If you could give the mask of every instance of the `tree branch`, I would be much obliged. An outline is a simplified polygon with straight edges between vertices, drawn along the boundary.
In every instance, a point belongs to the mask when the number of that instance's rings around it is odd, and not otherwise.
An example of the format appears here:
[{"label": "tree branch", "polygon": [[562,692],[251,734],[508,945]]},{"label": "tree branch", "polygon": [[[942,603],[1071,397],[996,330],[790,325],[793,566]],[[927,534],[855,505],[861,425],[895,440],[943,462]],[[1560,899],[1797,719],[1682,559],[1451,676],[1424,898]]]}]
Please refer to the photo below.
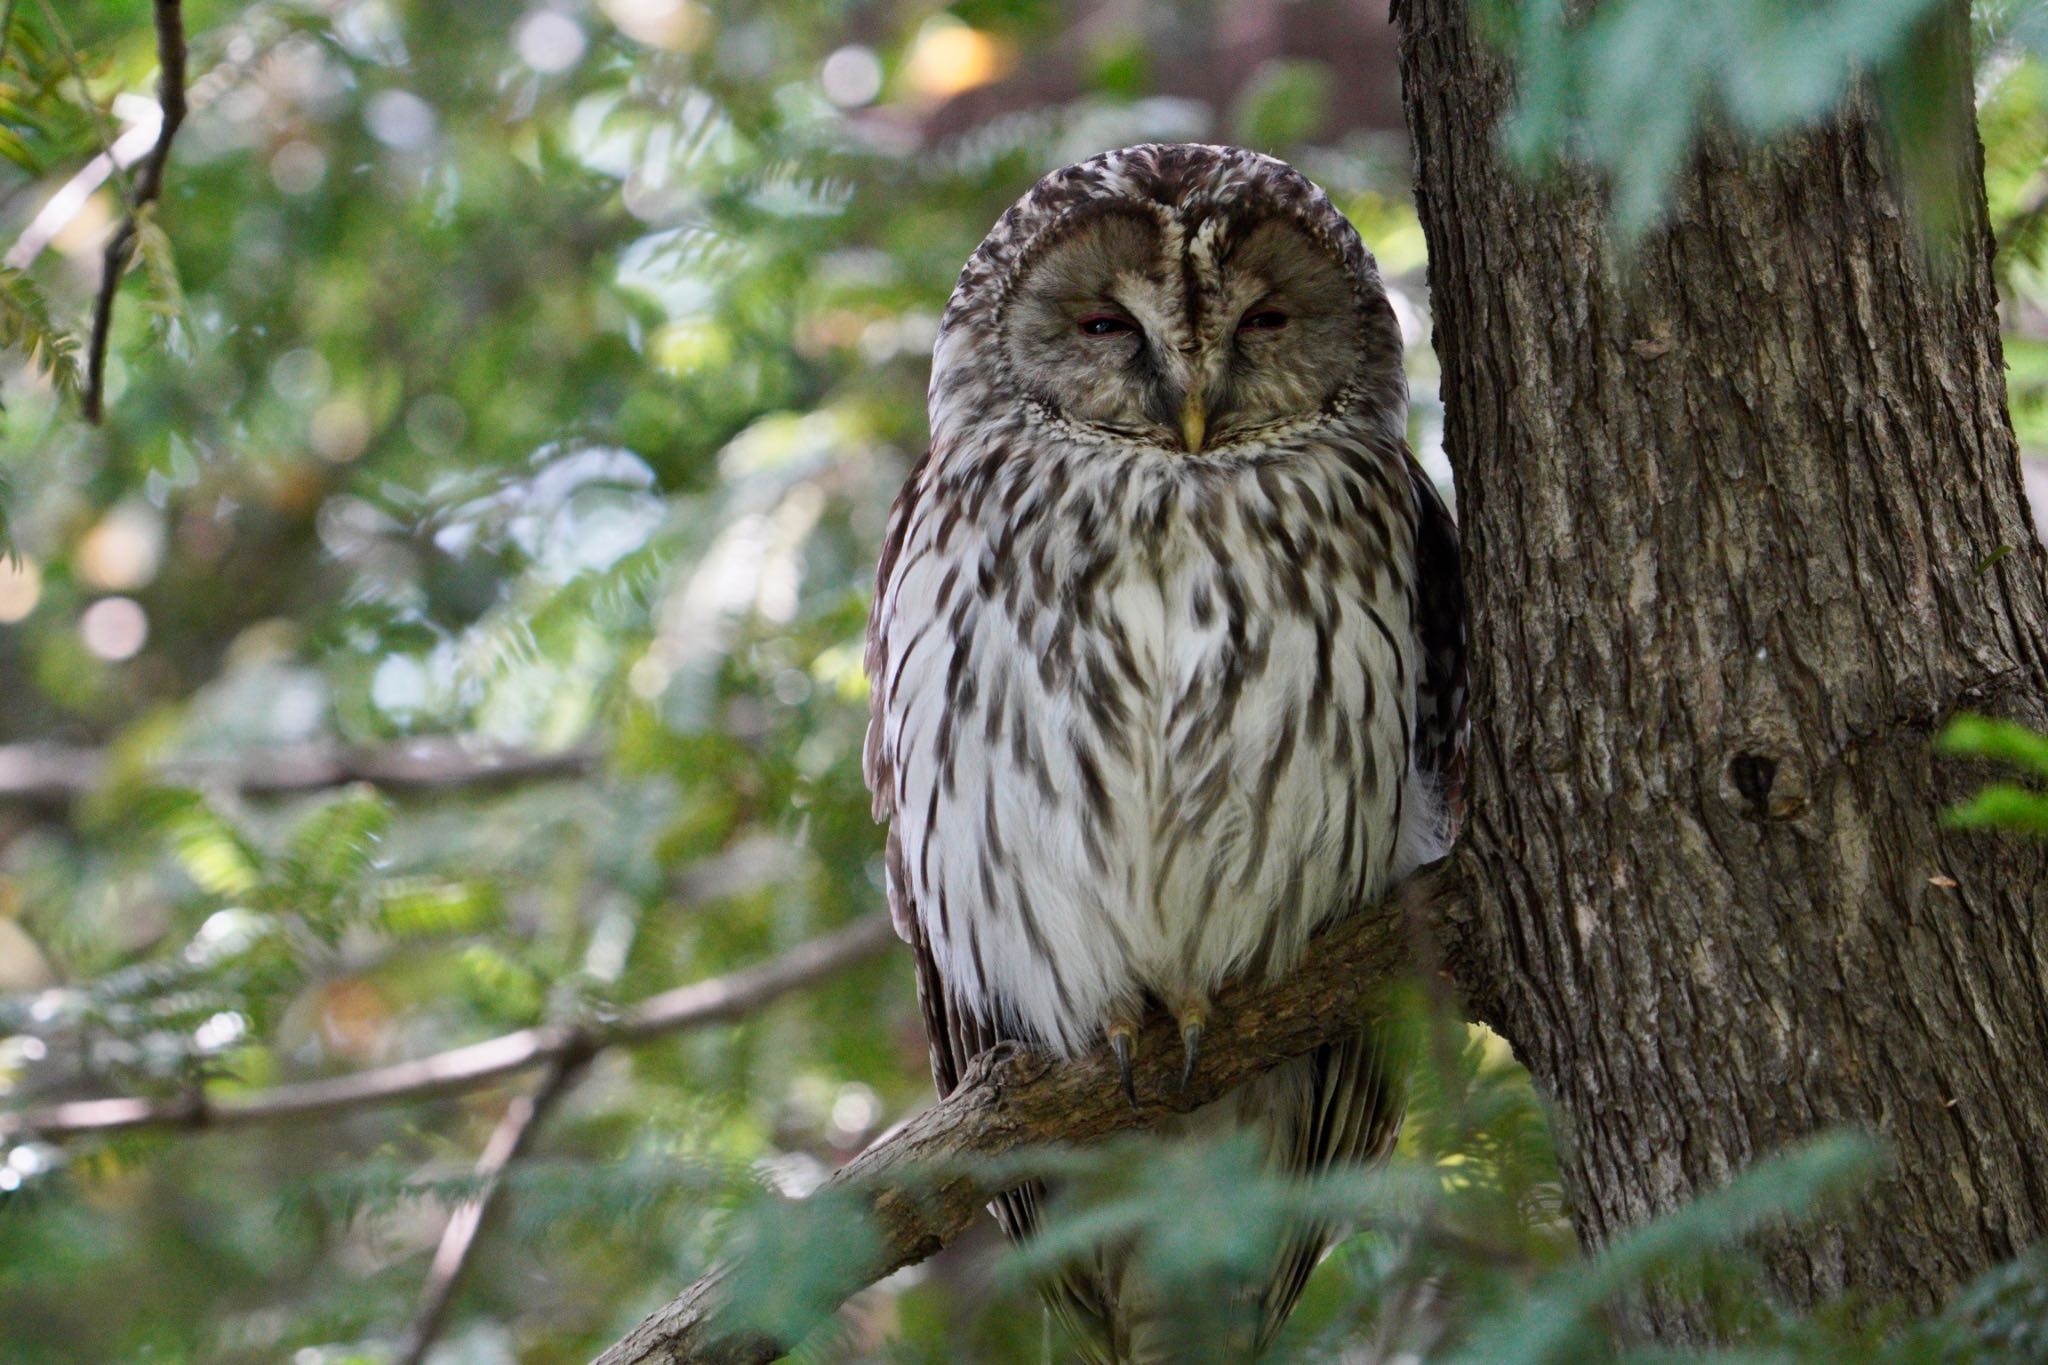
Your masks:
[{"label": "tree branch", "polygon": [[[171,782],[222,787],[255,796],[289,795],[362,781],[391,789],[429,790],[584,775],[598,765],[598,751],[587,746],[549,752],[480,743],[459,737],[431,737],[373,746],[354,746],[328,741],[272,746],[234,758],[176,758],[151,766],[150,776]],[[109,761],[104,751],[93,747],[27,743],[0,746],[0,800],[44,807],[60,807],[100,789],[108,777]]]},{"label": "tree branch", "polygon": [[0,1112],[0,1140],[27,1134],[50,1138],[150,1128],[238,1127],[463,1092],[508,1075],[613,1046],[637,1045],[681,1030],[736,1019],[783,995],[811,986],[881,951],[895,939],[886,917],[876,916],[799,945],[774,961],[651,996],[609,1023],[540,1025],[424,1058],[342,1076],[215,1098],[201,1091],[179,1098],[112,1097],[64,1102],[11,1113]]},{"label": "tree branch", "polygon": [[[1135,1113],[1118,1088],[1116,1069],[1105,1049],[1065,1064],[1007,1043],[977,1058],[952,1094],[886,1134],[834,1176],[827,1186],[859,1193],[881,1250],[831,1290],[835,1303],[903,1266],[927,1259],[973,1224],[990,1198],[1026,1178],[1012,1169],[1005,1178],[990,1173],[990,1161],[1045,1142],[1084,1143],[1204,1104],[1279,1064],[1354,1030],[1376,1014],[1381,989],[1414,961],[1411,921],[1435,921],[1465,897],[1454,862],[1424,870],[1387,903],[1341,921],[1317,937],[1292,973],[1276,984],[1233,983],[1220,992],[1203,1040],[1202,1063],[1186,1089],[1179,1087],[1180,1045],[1172,1021],[1155,1014],[1137,1040],[1136,1081],[1142,1109]],[[598,1358],[599,1365],[765,1365],[796,1345],[722,1318],[734,1268],[717,1266]]]},{"label": "tree branch", "polygon": [[503,1173],[526,1151],[546,1114],[578,1079],[591,1054],[583,1052],[559,1056],[533,1092],[513,1098],[487,1142],[477,1164],[478,1193],[454,1209],[432,1261],[417,1316],[397,1352],[398,1365],[418,1365],[440,1332],[483,1228],[503,1192]]},{"label": "tree branch", "polygon": [[4,257],[4,264],[17,269],[26,269],[49,244],[67,227],[106,181],[148,155],[160,138],[161,125],[144,121],[133,124],[111,143],[108,149],[96,155],[45,202]]},{"label": "tree branch", "polygon": [[[136,243],[139,214],[160,196],[172,141],[186,114],[186,49],[180,0],[155,0],[154,9],[159,65],[159,101],[162,119],[155,146],[143,163],[126,219],[105,248],[101,286],[95,303],[93,327],[89,343],[87,381],[81,404],[87,421],[98,423],[102,414],[105,368],[114,299]],[[109,148],[110,167],[115,161]]]}]

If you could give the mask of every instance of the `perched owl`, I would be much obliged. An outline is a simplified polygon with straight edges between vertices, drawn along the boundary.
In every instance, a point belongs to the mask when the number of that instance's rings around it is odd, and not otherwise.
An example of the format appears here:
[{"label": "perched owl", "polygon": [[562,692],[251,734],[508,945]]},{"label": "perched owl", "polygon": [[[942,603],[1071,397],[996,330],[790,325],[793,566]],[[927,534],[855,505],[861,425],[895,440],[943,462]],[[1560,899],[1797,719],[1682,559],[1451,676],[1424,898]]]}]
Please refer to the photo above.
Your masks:
[{"label": "perched owl", "polygon": [[[864,761],[878,819],[888,820],[888,888],[896,929],[913,946],[938,1090],[951,1091],[972,1056],[1002,1038],[1069,1056],[1109,1042],[1129,1090],[1132,1038],[1154,1001],[1175,1015],[1192,1072],[1211,994],[1228,977],[1285,975],[1321,924],[1370,903],[1449,844],[1462,799],[1465,635],[1454,523],[1405,449],[1406,393],[1397,325],[1371,254],[1327,196],[1287,164],[1243,149],[1147,144],[1105,154],[1048,175],[1005,214],[963,269],[941,324],[930,389],[931,445],[895,501],[880,561],[867,660],[874,702]],[[1368,1032],[1286,1065],[1174,1125],[1254,1130],[1283,1167],[1304,1173],[1383,1157],[1401,1122],[1402,1086]],[[1049,1289],[1051,1300],[1102,1361],[1174,1360],[1173,1305],[1109,1248]],[[1332,1230],[1304,1226],[1253,1295],[1262,1344],[1289,1313]],[[995,1206],[1007,1233],[1031,1236],[1043,1191],[1027,1186]]]}]

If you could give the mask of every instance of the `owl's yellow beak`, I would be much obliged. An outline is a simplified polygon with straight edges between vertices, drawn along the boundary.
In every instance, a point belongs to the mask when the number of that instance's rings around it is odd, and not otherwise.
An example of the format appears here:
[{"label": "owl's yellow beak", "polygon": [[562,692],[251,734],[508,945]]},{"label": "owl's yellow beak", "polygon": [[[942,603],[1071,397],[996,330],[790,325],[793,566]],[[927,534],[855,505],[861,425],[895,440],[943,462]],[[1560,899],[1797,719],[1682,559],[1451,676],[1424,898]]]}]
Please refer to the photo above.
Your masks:
[{"label": "owl's yellow beak", "polygon": [[1200,391],[1191,389],[1183,404],[1180,415],[1180,424],[1186,450],[1190,453],[1198,453],[1202,450],[1206,429],[1206,409]]}]

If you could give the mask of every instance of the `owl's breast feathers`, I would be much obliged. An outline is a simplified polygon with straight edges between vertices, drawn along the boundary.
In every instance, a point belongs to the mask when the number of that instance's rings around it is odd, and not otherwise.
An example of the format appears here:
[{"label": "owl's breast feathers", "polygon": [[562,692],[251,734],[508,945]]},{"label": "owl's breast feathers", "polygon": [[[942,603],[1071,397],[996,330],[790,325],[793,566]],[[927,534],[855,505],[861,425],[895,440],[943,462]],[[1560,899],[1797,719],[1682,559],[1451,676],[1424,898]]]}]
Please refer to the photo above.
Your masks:
[{"label": "owl's breast feathers", "polygon": [[1102,1017],[1146,991],[1209,990],[1230,974],[1284,970],[1319,924],[1382,893],[1389,880],[1439,852],[1448,832],[1444,785],[1462,765],[1462,644],[1430,637],[1455,583],[1455,536],[1439,502],[1399,446],[1365,428],[1324,431],[1254,457],[1196,458],[1143,448],[1030,440],[1020,422],[934,452],[915,471],[893,513],[871,626],[869,669],[875,697],[866,758],[878,815],[891,819],[889,872],[899,931],[924,946],[958,1004],[1005,1031],[1070,1053],[1094,1045]]}]

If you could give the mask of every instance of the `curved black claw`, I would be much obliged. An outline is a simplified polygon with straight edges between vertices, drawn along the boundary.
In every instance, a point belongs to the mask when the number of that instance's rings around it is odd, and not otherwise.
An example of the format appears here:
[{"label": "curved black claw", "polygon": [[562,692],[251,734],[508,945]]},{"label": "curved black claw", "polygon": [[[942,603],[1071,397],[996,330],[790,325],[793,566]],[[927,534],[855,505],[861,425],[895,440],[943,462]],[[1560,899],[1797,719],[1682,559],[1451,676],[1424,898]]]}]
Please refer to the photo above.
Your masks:
[{"label": "curved black claw", "polygon": [[1139,1108],[1135,1095],[1132,1064],[1133,1044],[1131,1034],[1120,1031],[1112,1034],[1110,1040],[1118,1065],[1122,1089],[1134,1112]]},{"label": "curved black claw", "polygon": [[1181,1030],[1185,1056],[1184,1064],[1180,1079],[1180,1090],[1186,1090],[1195,1072],[1203,1030],[1203,1023],[1199,1020],[1191,1020],[1184,1023]]}]

